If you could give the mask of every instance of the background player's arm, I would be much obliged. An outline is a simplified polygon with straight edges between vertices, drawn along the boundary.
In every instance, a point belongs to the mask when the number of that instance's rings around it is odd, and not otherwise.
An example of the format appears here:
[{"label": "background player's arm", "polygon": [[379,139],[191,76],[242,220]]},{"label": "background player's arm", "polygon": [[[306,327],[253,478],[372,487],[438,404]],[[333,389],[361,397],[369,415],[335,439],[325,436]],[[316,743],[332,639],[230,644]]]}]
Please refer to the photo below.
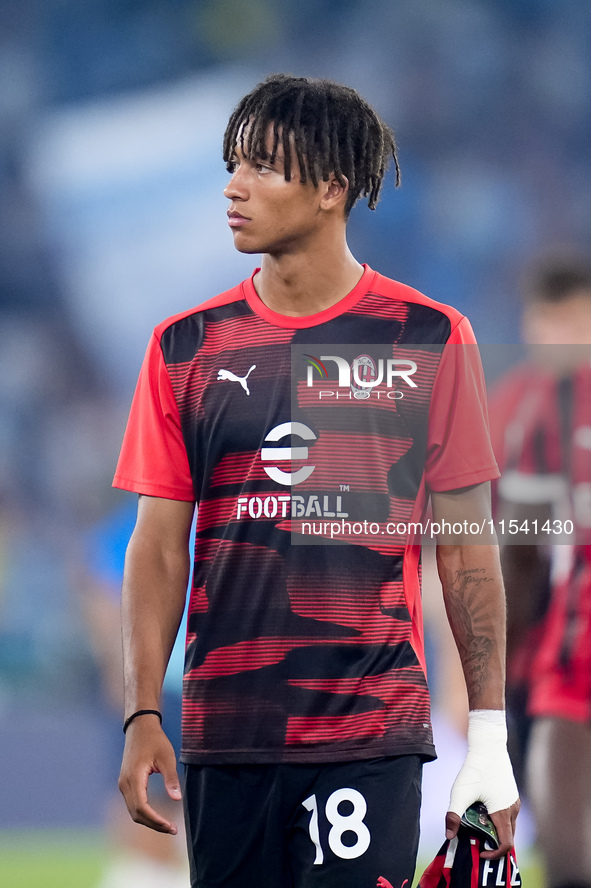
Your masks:
[{"label": "background player's arm", "polygon": [[[438,544],[437,561],[448,618],[459,652],[467,688],[470,710],[504,710],[505,666],[505,602],[498,546],[476,540],[472,544],[467,538],[455,543]],[[486,483],[458,490],[432,494],[434,521],[481,523],[490,519],[490,486]],[[516,789],[514,803],[497,810],[489,805],[491,816],[499,832],[500,848],[495,852],[485,852],[491,859],[503,856],[512,845],[515,821],[519,808]],[[460,817],[449,811],[447,818],[447,833],[449,837],[457,832]],[[481,797],[482,791],[477,774],[468,776],[474,783],[473,796],[465,807]],[[484,775],[485,783],[488,778],[502,780],[503,773]],[[512,774],[507,755],[506,762],[512,780]]]},{"label": "background player's arm", "polygon": [[[189,542],[194,503],[143,496],[139,500],[137,522],[127,550],[123,583],[122,608],[125,696],[125,718],[140,709],[159,709],[162,683],[184,609],[190,567]],[[173,800],[181,797],[174,752],[155,715],[144,715],[135,719],[128,727],[119,785],[132,819],[161,832],[177,833],[176,825],[164,819],[148,804],[147,793],[148,776],[156,770],[163,775],[167,790]]]}]

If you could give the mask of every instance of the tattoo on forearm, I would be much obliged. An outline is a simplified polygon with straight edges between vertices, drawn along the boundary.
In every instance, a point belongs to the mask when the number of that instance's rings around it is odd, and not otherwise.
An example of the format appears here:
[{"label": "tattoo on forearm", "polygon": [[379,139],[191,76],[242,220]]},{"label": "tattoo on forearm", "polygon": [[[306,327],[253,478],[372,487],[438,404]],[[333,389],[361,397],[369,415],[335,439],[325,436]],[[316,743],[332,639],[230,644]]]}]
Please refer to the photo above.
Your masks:
[{"label": "tattoo on forearm", "polygon": [[468,693],[471,699],[477,698],[484,689],[487,679],[487,671],[498,631],[491,613],[490,601],[484,592],[487,585],[494,582],[494,577],[488,576],[484,568],[458,570],[453,574],[447,590],[446,604],[450,622],[458,647],[466,678]]}]

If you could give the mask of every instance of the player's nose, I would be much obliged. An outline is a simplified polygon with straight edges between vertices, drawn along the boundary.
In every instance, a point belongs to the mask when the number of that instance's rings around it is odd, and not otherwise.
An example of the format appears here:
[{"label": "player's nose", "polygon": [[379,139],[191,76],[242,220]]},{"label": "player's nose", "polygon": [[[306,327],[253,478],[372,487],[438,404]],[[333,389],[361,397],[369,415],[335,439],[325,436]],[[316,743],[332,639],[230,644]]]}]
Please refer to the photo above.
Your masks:
[{"label": "player's nose", "polygon": [[248,196],[248,192],[246,171],[243,165],[237,166],[223,192],[225,197],[231,200],[236,199],[246,200]]}]

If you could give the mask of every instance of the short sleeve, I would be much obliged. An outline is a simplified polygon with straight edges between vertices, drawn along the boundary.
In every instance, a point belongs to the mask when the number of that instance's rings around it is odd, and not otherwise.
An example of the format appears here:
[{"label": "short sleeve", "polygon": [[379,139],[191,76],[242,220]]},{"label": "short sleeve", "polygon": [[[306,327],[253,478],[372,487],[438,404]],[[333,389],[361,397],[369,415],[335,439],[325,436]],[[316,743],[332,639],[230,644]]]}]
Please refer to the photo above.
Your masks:
[{"label": "short sleeve", "polygon": [[499,473],[492,448],[488,421],[485,382],[478,347],[470,324],[465,316],[455,327],[445,345],[434,386],[430,411],[425,475],[428,487],[435,491],[453,490],[497,478]]},{"label": "short sleeve", "polygon": [[179,412],[158,338],[153,334],[148,347],[136,388],[120,455],[114,479],[113,486],[141,494],[185,501],[193,501],[195,497],[186,449],[182,432]]}]

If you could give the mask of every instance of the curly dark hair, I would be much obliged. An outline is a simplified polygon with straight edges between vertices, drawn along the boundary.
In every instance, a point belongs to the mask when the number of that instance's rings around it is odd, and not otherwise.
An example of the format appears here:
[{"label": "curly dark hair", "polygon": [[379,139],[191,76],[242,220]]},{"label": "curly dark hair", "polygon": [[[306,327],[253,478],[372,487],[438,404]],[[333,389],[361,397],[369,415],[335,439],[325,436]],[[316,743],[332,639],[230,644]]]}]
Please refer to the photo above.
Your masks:
[{"label": "curly dark hair", "polygon": [[[292,145],[295,149],[302,184],[311,181],[316,188],[320,179],[326,181],[333,172],[342,186],[349,185],[345,209],[346,217],[359,198],[367,195],[369,209],[375,209],[387,167],[393,157],[396,173],[396,186],[400,185],[400,170],[394,133],[367,102],[353,89],[332,81],[275,74],[260,83],[240,101],[230,117],[224,137],[223,156],[229,171],[237,140],[245,156],[275,160],[280,141],[283,150],[285,179],[290,181],[292,170]],[[268,130],[272,124],[273,143],[270,155],[267,148]]]}]

